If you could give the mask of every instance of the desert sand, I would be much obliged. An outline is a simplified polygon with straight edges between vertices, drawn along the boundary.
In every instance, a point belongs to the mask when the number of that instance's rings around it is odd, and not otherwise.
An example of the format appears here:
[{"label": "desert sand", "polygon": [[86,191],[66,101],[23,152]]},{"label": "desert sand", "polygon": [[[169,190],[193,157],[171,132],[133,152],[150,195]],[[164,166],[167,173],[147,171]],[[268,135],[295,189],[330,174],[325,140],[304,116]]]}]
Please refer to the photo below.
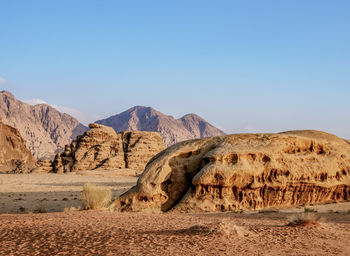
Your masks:
[{"label": "desert sand", "polygon": [[81,171],[76,173],[66,174],[0,174],[0,213],[24,213],[33,212],[37,209],[43,209],[48,212],[62,212],[65,208],[81,206],[80,199],[83,183],[92,183],[105,186],[110,187],[114,197],[118,196],[136,184],[137,177],[128,176],[130,170],[124,169],[115,171]]},{"label": "desert sand", "polygon": [[[350,255],[349,237],[350,231],[350,214],[323,214],[328,220],[320,226],[312,227],[286,227],[288,214],[280,213],[239,214],[230,213],[212,214],[168,214],[123,213],[92,211],[83,211],[79,212],[35,214],[0,215],[0,255],[7,255]],[[222,220],[229,224],[227,230],[232,232],[226,234],[225,230],[215,229]],[[209,228],[213,226],[213,231]]]},{"label": "desert sand", "polygon": [[[285,209],[278,212],[271,210],[237,213],[202,213],[198,214],[165,213],[161,214],[141,213],[126,213],[103,211],[74,211],[62,212],[65,207],[78,207],[80,203],[80,193],[84,183],[89,182],[110,187],[116,197],[134,185],[137,178],[118,174],[111,172],[86,171],[81,173],[71,174],[0,174],[0,255],[350,255],[350,203],[343,203]],[[323,218],[319,226],[305,227],[294,227],[286,226],[289,219],[305,209],[318,211],[317,215]],[[38,205],[44,207],[49,213],[32,213]],[[22,206],[26,210],[19,210]]]}]

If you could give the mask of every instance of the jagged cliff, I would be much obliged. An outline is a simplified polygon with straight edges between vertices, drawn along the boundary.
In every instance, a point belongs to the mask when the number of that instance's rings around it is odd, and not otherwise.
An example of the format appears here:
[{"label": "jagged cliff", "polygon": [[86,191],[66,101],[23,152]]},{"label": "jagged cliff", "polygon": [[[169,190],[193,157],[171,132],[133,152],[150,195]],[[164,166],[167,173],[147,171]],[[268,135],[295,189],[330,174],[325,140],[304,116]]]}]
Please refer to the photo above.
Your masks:
[{"label": "jagged cliff", "polygon": [[0,173],[24,173],[28,172],[36,166],[36,161],[29,150],[26,148],[25,143],[18,130],[10,126],[3,124],[0,117]]},{"label": "jagged cliff", "polygon": [[69,145],[66,145],[64,152],[57,154],[53,163],[53,171],[59,173],[72,172],[82,170],[104,169],[104,170],[120,168],[128,168],[141,172],[147,163],[152,157],[165,148],[163,141],[158,133],[150,132],[126,132],[116,133],[112,128],[98,124],[89,124],[90,130],[84,133],[84,135],[80,136]]},{"label": "jagged cliff", "polygon": [[121,211],[154,211],[163,212],[171,210],[188,212],[207,211],[227,211],[254,210],[272,207],[288,207],[311,203],[318,204],[348,200],[350,199],[350,146],[348,142],[333,135],[316,131],[293,131],[277,134],[243,134],[222,136],[182,142],[170,147],[159,154],[149,162],[142,175],[138,180],[137,185],[119,198],[115,203]]},{"label": "jagged cliff", "polygon": [[65,145],[68,144],[79,135],[83,134],[88,129],[68,114],[61,113],[49,105],[43,104],[32,106],[16,99],[10,92],[2,91],[0,94],[0,115],[2,118],[4,123],[18,129],[25,142],[27,147],[37,159],[52,159],[56,153],[63,150]]},{"label": "jagged cliff", "polygon": [[213,136],[224,135],[224,132],[223,132],[207,122],[202,118],[194,114],[188,114],[176,120],[174,117],[165,115],[162,113],[150,107],[136,106],[124,112],[96,122],[97,123],[110,126],[118,132],[123,131],[150,131],[159,132],[163,139],[164,143],[168,146],[181,141],[198,138],[208,137]]}]

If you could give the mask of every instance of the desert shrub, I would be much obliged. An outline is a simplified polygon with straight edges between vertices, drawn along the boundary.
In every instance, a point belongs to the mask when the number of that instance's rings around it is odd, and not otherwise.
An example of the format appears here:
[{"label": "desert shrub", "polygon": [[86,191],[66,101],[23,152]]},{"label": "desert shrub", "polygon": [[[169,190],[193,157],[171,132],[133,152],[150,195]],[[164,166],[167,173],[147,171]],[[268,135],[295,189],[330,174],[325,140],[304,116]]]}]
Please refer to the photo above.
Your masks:
[{"label": "desert shrub", "polygon": [[98,186],[94,184],[86,183],[85,185],[84,183],[81,199],[83,205],[83,209],[87,210],[89,209],[93,210],[102,209],[106,209],[110,205],[112,197],[112,193],[110,188],[102,186]]},{"label": "desert shrub", "polygon": [[36,208],[32,211],[35,213],[46,213],[47,212],[47,208],[46,210],[45,206],[41,205],[40,205],[36,206]]},{"label": "desert shrub", "polygon": [[320,222],[324,221],[323,220],[321,217],[314,213],[306,212],[308,213],[301,213],[293,215],[289,218],[289,222],[288,222],[287,226],[320,226]]}]

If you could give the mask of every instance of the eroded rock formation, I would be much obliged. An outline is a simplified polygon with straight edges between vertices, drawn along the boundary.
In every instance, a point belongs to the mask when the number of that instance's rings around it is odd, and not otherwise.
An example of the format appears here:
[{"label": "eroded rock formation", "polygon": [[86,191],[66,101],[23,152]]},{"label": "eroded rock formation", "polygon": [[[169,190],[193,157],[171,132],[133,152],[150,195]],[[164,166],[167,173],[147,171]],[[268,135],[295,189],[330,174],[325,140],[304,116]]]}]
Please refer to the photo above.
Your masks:
[{"label": "eroded rock formation", "polygon": [[348,200],[350,199],[350,145],[344,140],[326,133],[315,131],[294,131],[277,134],[243,134],[223,136],[188,141],[179,143],[165,150],[159,154],[148,163],[136,186],[121,196],[116,202],[117,207],[122,211],[146,211],[165,212],[171,210],[187,212],[208,211],[227,211],[254,210],[272,207],[287,207],[311,203],[318,204]]},{"label": "eroded rock formation", "polygon": [[106,170],[122,168],[129,168],[141,172],[150,159],[165,148],[164,144],[160,135],[154,132],[126,132],[116,133],[113,128],[97,124],[89,124],[90,130],[84,133],[84,135],[80,136],[69,145],[66,146],[64,152],[56,155],[53,165],[53,171],[59,173],[72,172],[82,170],[86,170],[101,169]]},{"label": "eroded rock formation", "polygon": [[3,124],[0,117],[0,173],[24,173],[28,172],[36,166],[36,161],[31,154],[31,152],[27,149],[24,141],[17,129],[7,125]]}]

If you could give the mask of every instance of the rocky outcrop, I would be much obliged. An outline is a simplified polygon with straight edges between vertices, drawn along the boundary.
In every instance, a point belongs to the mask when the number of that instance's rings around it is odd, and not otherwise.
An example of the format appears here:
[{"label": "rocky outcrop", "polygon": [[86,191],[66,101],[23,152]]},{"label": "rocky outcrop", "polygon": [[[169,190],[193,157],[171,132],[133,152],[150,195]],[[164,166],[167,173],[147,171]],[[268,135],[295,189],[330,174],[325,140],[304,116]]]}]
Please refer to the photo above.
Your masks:
[{"label": "rocky outcrop", "polygon": [[39,160],[37,163],[38,167],[37,167],[30,172],[35,173],[48,173],[52,172],[52,167],[53,169],[52,162],[51,160]]},{"label": "rocky outcrop", "polygon": [[0,117],[0,173],[27,173],[36,166],[36,161],[29,150],[26,147],[25,143],[18,130],[10,126],[3,124]]},{"label": "rocky outcrop", "polygon": [[112,127],[116,132],[127,131],[152,131],[161,133],[164,143],[168,146],[184,140],[222,135],[225,133],[210,124],[200,117],[194,114],[189,114],[179,119],[176,119],[171,116],[165,115],[158,111],[157,111],[150,107],[136,106],[122,113],[96,122],[97,123]]},{"label": "rocky outcrop", "polygon": [[241,134],[215,137],[189,141],[179,143],[165,150],[159,154],[148,163],[143,173],[139,178],[136,186],[121,196],[115,203],[121,211],[146,211],[165,212],[170,210],[186,212],[255,210],[272,207],[287,207],[305,204],[319,204],[342,201],[350,199],[350,145],[344,140],[326,133],[315,131],[292,131],[278,134]]},{"label": "rocky outcrop", "polygon": [[51,159],[59,152],[63,150],[65,145],[68,144],[79,135],[83,134],[88,129],[68,114],[61,113],[49,105],[43,104],[32,106],[18,100],[10,93],[6,91],[2,91],[0,94],[0,115],[2,118],[4,123],[17,128],[25,141],[27,147],[37,159]]},{"label": "rocky outcrop", "polygon": [[165,148],[164,144],[161,137],[158,133],[150,132],[126,132],[116,133],[113,128],[97,124],[89,124],[90,130],[80,136],[69,145],[65,146],[65,152],[57,154],[53,163],[53,171],[59,173],[73,172],[81,170],[88,170],[99,169],[106,170],[122,168],[126,168],[133,169],[140,172],[144,169],[146,164],[152,157]]}]

